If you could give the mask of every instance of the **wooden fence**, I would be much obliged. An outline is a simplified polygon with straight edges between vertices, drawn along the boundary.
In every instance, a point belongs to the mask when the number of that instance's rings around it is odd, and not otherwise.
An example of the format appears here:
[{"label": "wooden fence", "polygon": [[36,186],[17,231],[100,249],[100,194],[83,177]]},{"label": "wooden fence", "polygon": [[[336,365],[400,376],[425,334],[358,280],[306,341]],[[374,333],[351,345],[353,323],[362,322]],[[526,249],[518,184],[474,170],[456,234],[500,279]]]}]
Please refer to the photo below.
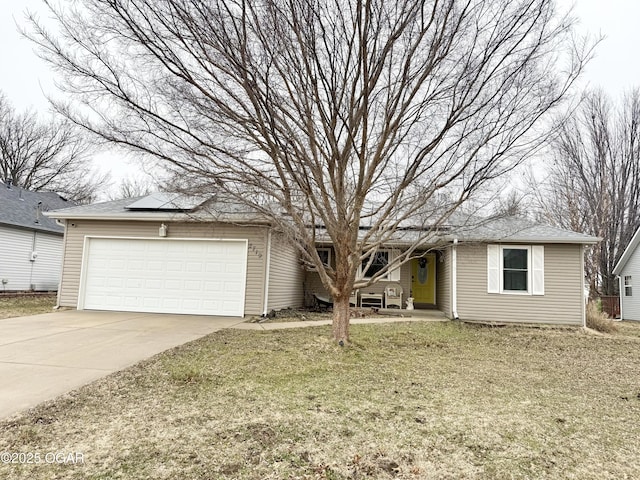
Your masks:
[{"label": "wooden fence", "polygon": [[620,300],[619,296],[601,296],[600,298],[602,303],[602,307],[603,311],[607,313],[611,318],[620,318]]}]

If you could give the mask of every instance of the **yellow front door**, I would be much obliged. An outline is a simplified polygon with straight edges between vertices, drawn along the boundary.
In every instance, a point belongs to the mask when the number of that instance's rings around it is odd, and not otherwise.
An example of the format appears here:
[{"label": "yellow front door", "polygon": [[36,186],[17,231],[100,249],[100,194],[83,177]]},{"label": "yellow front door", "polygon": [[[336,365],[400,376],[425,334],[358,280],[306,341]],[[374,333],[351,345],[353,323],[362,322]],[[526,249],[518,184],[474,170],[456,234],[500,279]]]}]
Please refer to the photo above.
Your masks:
[{"label": "yellow front door", "polygon": [[435,254],[428,254],[423,257],[412,260],[412,295],[414,299],[414,303],[418,303],[435,304],[436,269],[436,259]]}]

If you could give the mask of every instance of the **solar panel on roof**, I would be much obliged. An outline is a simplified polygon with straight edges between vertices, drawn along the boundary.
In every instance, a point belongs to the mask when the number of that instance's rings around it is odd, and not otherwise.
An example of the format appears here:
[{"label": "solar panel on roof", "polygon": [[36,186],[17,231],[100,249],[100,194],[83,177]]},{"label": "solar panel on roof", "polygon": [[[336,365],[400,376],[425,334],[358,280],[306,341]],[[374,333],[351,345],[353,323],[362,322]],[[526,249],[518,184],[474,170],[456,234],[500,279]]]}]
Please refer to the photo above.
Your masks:
[{"label": "solar panel on roof", "polygon": [[202,197],[191,196],[175,193],[158,192],[147,196],[137,201],[126,207],[129,210],[191,210],[201,205],[206,199]]}]

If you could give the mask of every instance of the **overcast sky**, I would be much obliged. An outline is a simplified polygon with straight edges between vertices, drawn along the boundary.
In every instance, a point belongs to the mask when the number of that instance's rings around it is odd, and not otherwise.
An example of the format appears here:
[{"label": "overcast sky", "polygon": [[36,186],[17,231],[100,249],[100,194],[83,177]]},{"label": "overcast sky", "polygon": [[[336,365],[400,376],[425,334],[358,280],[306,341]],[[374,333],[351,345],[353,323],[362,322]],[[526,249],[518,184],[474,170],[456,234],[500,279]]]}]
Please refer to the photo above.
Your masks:
[{"label": "overcast sky", "polygon": [[[590,86],[600,86],[613,97],[618,97],[626,90],[635,86],[640,86],[640,57],[638,50],[640,43],[640,29],[637,24],[640,17],[640,0],[557,0],[561,8],[569,8],[574,5],[574,13],[580,20],[579,31],[605,35],[605,39],[598,47],[596,57],[589,66],[583,81]],[[48,107],[44,93],[54,91],[54,84],[51,73],[44,64],[34,53],[31,44],[20,36],[15,23],[24,24],[24,12],[27,8],[37,11],[44,11],[41,6],[41,0],[3,0],[0,4],[0,88],[18,109],[31,108],[46,111]],[[125,161],[113,158],[107,160],[103,158],[101,162],[104,169],[113,169],[113,176],[115,180],[136,170]]]}]

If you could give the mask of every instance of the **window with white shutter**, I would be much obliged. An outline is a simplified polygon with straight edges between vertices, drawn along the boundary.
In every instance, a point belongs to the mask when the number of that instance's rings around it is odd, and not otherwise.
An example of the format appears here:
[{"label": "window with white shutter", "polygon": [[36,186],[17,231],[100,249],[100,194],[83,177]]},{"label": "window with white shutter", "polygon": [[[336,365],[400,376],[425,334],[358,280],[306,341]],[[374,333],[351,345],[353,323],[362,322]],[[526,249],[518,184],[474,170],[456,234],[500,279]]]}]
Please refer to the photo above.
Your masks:
[{"label": "window with white shutter", "polygon": [[487,245],[487,293],[538,295],[544,295],[544,246],[538,245],[531,246],[519,245],[497,245]]}]

